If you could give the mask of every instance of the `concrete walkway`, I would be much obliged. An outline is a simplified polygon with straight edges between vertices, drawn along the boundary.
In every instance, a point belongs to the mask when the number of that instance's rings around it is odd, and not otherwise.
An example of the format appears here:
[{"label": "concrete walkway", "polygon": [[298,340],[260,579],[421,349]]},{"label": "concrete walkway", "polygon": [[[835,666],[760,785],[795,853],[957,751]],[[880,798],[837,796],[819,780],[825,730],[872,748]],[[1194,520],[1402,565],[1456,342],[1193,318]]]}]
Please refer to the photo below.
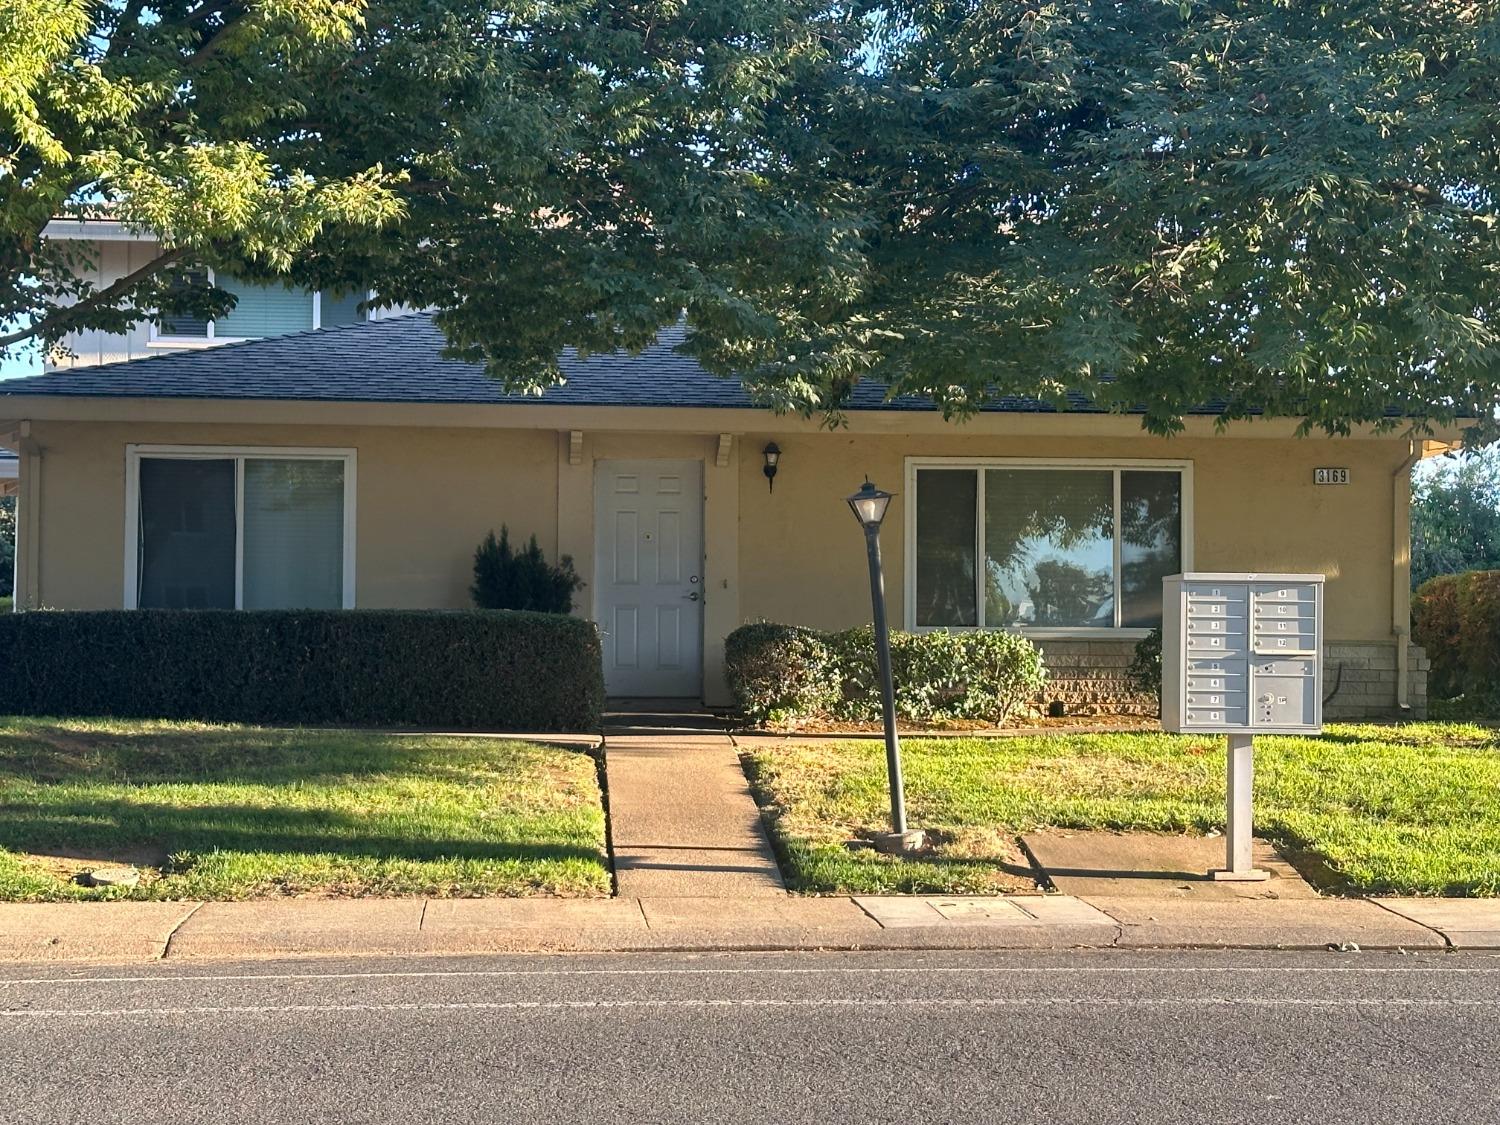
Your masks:
[{"label": "concrete walkway", "polygon": [[785,897],[785,886],[733,744],[721,722],[707,713],[660,710],[607,714],[604,741],[611,834],[619,896],[645,900]]}]

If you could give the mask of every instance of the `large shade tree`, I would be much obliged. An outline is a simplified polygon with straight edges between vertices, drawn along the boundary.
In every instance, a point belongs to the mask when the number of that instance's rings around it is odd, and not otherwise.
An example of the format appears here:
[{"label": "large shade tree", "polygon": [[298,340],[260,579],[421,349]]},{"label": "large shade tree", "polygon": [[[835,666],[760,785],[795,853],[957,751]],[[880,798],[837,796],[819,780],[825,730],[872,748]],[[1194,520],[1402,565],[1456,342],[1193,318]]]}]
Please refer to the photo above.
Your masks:
[{"label": "large shade tree", "polygon": [[[960,418],[998,395],[1020,393],[1063,404],[1070,388],[1113,410],[1144,408],[1147,427],[1169,433],[1195,405],[1220,399],[1230,419],[1259,411],[1303,416],[1309,429],[1494,417],[1500,380],[1495,323],[1500,261],[1495,195],[1500,148],[1500,0],[1115,0],[966,0],[506,3],[489,0],[116,0],[15,0],[0,32],[24,48],[0,65],[0,123],[14,169],[0,184],[0,221],[19,242],[0,275],[0,317],[44,339],[103,312],[103,301],[65,312],[81,293],[56,247],[37,237],[48,212],[103,197],[183,255],[321,285],[373,284],[386,299],[438,307],[452,346],[516,387],[546,384],[561,346],[639,347],[685,309],[696,330],[688,345],[714,370],[743,375],[769,405],[836,417],[860,379],[926,395]],[[142,283],[121,316],[184,297]]]},{"label": "large shade tree", "polygon": [[1471,570],[1500,570],[1500,448],[1492,445],[1424,466],[1414,478],[1412,502],[1412,584],[1414,588],[1431,578]]},{"label": "large shade tree", "polygon": [[1070,387],[1115,410],[1143,406],[1148,427],[1170,432],[1193,406],[1221,399],[1231,419],[1257,410],[1305,416],[1308,427],[1337,432],[1396,413],[1434,420],[1493,417],[1499,383],[1500,235],[1495,204],[1500,168],[1500,5],[1464,0],[1134,0],[1015,3],[899,1],[882,6],[872,66],[821,119],[831,174],[858,203],[863,250],[857,296],[836,307],[786,302],[748,282],[775,320],[756,345],[754,331],[706,333],[700,346],[722,364],[756,364],[778,403],[837,408],[857,379],[873,376],[964,415],[1001,393],[1021,392],[1061,403]]},{"label": "large shade tree", "polygon": [[[84,327],[115,331],[165,309],[210,314],[233,301],[186,266],[213,265],[247,278],[348,289],[374,287],[383,301],[440,308],[455,345],[517,385],[538,386],[554,375],[558,347],[642,346],[686,307],[737,302],[727,264],[759,260],[807,293],[843,280],[831,260],[855,261],[853,224],[824,205],[820,178],[804,183],[805,93],[835,83],[858,48],[858,25],[847,10],[807,0],[597,2],[509,0],[14,0],[0,7],[0,347],[51,344]],[[162,255],[108,288],[90,280],[87,245],[45,237],[49,219],[71,214],[107,214],[160,239]]]}]

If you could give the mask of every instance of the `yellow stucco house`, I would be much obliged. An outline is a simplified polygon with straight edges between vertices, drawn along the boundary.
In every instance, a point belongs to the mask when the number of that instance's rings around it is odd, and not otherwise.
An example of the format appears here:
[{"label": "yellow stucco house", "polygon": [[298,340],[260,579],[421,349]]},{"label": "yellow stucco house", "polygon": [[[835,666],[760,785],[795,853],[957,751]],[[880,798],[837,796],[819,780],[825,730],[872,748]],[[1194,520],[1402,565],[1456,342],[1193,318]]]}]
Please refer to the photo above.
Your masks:
[{"label": "yellow stucco house", "polygon": [[[671,331],[643,354],[563,358],[569,381],[539,397],[508,396],[477,367],[441,358],[441,334],[427,315],[324,317],[315,298],[303,331],[257,339],[253,315],[282,315],[242,300],[239,332],[183,324],[181,339],[152,336],[129,362],[98,363],[0,383],[6,445],[20,452],[17,608],[253,607],[465,607],[475,546],[491,527],[537,537],[549,556],[570,555],[587,583],[579,600],[604,633],[607,685],[612,694],[728,701],[722,666],[723,639],[741,623],[765,619],[833,629],[866,622],[869,612],[863,539],[843,500],[867,477],[897,494],[883,530],[891,620],[909,629],[1019,628],[1044,648],[1057,696],[1076,709],[1108,709],[1136,643],[1160,618],[1161,578],[1182,570],[1319,572],[1326,575],[1329,716],[1385,715],[1425,707],[1425,661],[1409,643],[1409,468],[1449,445],[1391,434],[1296,439],[1292,420],[1239,422],[1220,433],[1211,406],[1188,419],[1186,433],[1168,440],[1145,435],[1136,418],[1006,399],[963,426],[947,423],[923,401],[884,401],[880,387],[862,387],[842,430],[757,409],[737,383],[712,377],[675,350]],[[781,450],[773,481],[767,474],[766,448]]]}]

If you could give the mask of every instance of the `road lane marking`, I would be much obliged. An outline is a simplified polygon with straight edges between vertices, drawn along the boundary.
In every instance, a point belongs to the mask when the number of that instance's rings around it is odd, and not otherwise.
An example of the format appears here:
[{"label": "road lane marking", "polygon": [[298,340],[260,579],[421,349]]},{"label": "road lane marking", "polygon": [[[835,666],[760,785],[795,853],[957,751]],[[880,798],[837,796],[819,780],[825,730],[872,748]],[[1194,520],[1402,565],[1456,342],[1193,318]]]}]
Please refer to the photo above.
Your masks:
[{"label": "road lane marking", "polygon": [[407,1013],[418,1012],[532,1012],[762,1008],[796,1009],[913,1008],[948,1009],[1027,1008],[1197,1008],[1209,1007],[1310,1008],[1500,1008],[1500,999],[1374,998],[1315,998],[1211,997],[1183,998],[1059,997],[1041,996],[993,998],[719,998],[550,1001],[438,1002],[153,1007],[105,1009],[0,1009],[0,1019],[178,1016]]},{"label": "road lane marking", "polygon": [[1240,966],[1228,965],[1169,967],[1135,966],[922,966],[685,968],[440,970],[281,973],[145,975],[84,977],[0,978],[0,987],[82,984],[96,984],[415,979],[692,976],[783,975],[872,975],[961,974],[965,975],[1086,974],[1159,975],[1301,973],[1415,975],[1500,974],[1500,966],[1460,966],[1450,963],[1428,967],[1336,965],[1318,966]]}]

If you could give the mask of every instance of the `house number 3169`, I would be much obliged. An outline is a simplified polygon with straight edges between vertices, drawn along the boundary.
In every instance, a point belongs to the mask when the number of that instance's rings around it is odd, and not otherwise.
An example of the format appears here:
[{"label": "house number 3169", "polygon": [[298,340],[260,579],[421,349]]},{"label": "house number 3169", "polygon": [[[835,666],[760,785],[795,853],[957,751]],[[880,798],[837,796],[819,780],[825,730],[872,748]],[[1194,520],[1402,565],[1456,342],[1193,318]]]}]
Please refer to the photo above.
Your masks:
[{"label": "house number 3169", "polygon": [[1314,483],[1318,485],[1346,485],[1350,483],[1350,472],[1349,468],[1333,467],[1323,467],[1314,469]]}]

